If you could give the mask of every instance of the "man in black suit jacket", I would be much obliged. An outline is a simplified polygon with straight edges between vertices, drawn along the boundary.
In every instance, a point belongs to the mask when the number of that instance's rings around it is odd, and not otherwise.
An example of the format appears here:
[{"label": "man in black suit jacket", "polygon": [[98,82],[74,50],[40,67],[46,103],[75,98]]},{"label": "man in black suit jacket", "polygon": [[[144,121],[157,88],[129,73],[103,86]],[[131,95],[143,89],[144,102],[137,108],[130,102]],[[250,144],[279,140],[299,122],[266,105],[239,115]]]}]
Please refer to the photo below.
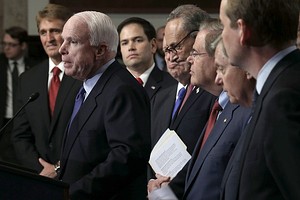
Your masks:
[{"label": "man in black suit jacket", "polygon": [[[5,30],[2,42],[3,48],[3,52],[0,56],[0,122],[0,128],[2,128],[13,116],[17,111],[15,101],[16,101],[15,96],[17,89],[16,85],[14,85],[13,76],[14,70],[16,70],[17,76],[30,68],[34,65],[37,64],[37,60],[25,56],[26,52],[28,49],[27,45],[28,35],[26,30],[20,27],[14,26]],[[12,144],[10,139],[11,135],[12,124],[11,122],[3,131],[0,136],[0,160],[3,161],[17,163],[17,161]],[[15,66],[14,61],[17,65]]]},{"label": "man in black suit jacket", "polygon": [[56,101],[53,116],[51,116],[48,98],[48,88],[52,74],[51,70],[56,66],[63,71],[63,64],[59,52],[59,48],[63,41],[61,34],[62,29],[65,22],[72,14],[70,10],[59,5],[49,4],[37,15],[37,19],[38,29],[43,47],[49,58],[21,75],[18,93],[18,99],[17,104],[20,108],[32,93],[39,92],[39,98],[27,105],[14,121],[13,138],[12,138],[18,158],[23,166],[34,170],[38,173],[52,177],[56,175],[55,168],[60,156],[62,143],[62,138],[73,108],[74,99],[81,84],[81,82],[66,76],[61,72],[60,77],[61,82]]},{"label": "man in black suit jacket", "polygon": [[233,64],[246,70],[256,79],[256,90],[259,95],[256,99],[254,112],[250,122],[239,142],[227,167],[223,178],[221,198],[231,200],[240,199],[244,200],[261,199],[300,199],[300,170],[299,148],[300,138],[300,80],[300,52],[295,46],[297,33],[299,10],[299,4],[297,0],[286,1],[282,0],[266,1],[247,0],[242,3],[238,0],[222,0],[220,10],[220,18],[224,24],[223,39],[230,60]]},{"label": "man in black suit jacket", "polygon": [[[249,120],[250,114],[250,108],[243,107],[237,104],[250,106],[255,82],[248,80],[245,71],[238,69],[234,69],[230,64],[220,40],[220,35],[222,30],[222,26],[218,20],[213,20],[203,25],[198,34],[194,46],[194,50],[188,59],[192,64],[191,70],[192,74],[191,82],[200,85],[208,91],[216,95],[219,87],[219,97],[218,101],[222,108],[215,123],[206,140],[204,141],[207,125],[203,130],[189,164],[184,195],[183,199],[192,200],[201,200],[218,199],[220,195],[220,187],[224,172],[230,157],[241,135]],[[209,61],[203,62],[210,57],[212,60],[211,65],[208,65]],[[216,78],[216,68],[218,73]],[[205,53],[209,56],[207,56],[201,53]],[[206,63],[206,65],[201,64],[199,63]],[[221,93],[222,87],[224,91]],[[206,50],[207,45],[209,48]]]},{"label": "man in black suit jacket", "polygon": [[65,40],[60,50],[64,64],[66,74],[83,81],[82,93],[79,94],[76,105],[81,105],[75,117],[71,119],[65,139],[61,160],[61,171],[59,179],[70,184],[70,191],[71,199],[146,199],[146,175],[147,163],[150,153],[150,103],[146,92],[130,73],[115,60],[118,43],[118,34],[110,18],[103,13],[92,11],[76,13],[65,24],[62,35]]},{"label": "man in black suit jacket", "polygon": [[160,70],[155,64],[154,59],[154,55],[157,50],[156,37],[156,33],[155,29],[151,23],[144,19],[136,17],[132,17],[127,19],[120,23],[117,29],[119,34],[120,41],[119,45],[122,56],[123,61],[126,67],[133,76],[138,79],[139,77],[142,81],[142,84],[147,92],[148,95],[151,101],[156,93],[163,88],[167,88],[177,83],[176,80],[171,77],[169,73]]},{"label": "man in black suit jacket", "polygon": [[[209,116],[210,110],[216,97],[215,96],[196,86],[190,85],[190,63],[186,60],[190,53],[199,27],[204,20],[209,18],[209,15],[198,7],[193,5],[182,5],[173,10],[170,14],[165,28],[164,49],[167,66],[169,73],[179,82],[171,87],[159,91],[155,97],[151,102],[152,106],[151,127],[151,137],[152,147],[155,145],[167,128],[175,131],[187,147],[187,151],[192,154],[199,136],[206,123]],[[182,197],[184,190],[185,178],[187,170],[187,164],[169,184],[178,198]],[[183,87],[187,90],[185,98],[173,118],[172,116],[173,108],[178,95],[178,91]],[[148,185],[151,185],[154,180],[150,180]]]}]

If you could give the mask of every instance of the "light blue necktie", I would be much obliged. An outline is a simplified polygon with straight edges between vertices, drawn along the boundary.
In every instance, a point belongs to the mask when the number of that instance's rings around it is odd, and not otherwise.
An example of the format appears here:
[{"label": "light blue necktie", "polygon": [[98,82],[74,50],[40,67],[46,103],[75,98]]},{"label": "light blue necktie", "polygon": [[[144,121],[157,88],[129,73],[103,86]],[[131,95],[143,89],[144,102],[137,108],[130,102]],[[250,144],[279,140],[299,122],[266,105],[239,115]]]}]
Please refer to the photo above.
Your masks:
[{"label": "light blue necktie", "polygon": [[175,103],[172,114],[172,119],[174,119],[174,117],[175,117],[182,102],[184,98],[186,91],[185,87],[184,87],[180,89],[178,93],[178,97]]}]

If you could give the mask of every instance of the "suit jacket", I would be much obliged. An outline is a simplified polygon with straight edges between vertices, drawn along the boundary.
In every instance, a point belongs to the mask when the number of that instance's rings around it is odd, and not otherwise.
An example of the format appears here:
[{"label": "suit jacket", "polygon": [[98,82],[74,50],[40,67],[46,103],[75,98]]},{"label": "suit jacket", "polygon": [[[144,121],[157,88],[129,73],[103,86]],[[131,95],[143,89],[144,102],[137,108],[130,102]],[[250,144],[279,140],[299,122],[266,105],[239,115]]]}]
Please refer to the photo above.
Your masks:
[{"label": "suit jacket", "polygon": [[39,164],[38,159],[40,157],[51,163],[56,163],[59,159],[61,151],[62,141],[63,135],[72,112],[75,97],[81,85],[81,82],[65,75],[63,77],[58,93],[53,116],[51,120],[48,99],[48,70],[49,62],[48,59],[29,70],[21,75],[19,81],[19,89],[17,95],[18,100],[17,104],[20,108],[28,99],[28,98],[32,93],[37,92],[40,94],[36,100],[28,104],[15,119],[12,139],[13,141],[17,156],[23,166],[40,172],[43,167]]},{"label": "suit jacket", "polygon": [[[7,101],[7,69],[9,65],[9,64],[8,60],[4,54],[1,54],[0,57],[0,110],[0,127],[4,126],[6,124],[3,124],[5,116],[6,107]],[[10,138],[11,138],[11,135],[12,123],[10,127],[9,125],[0,137],[0,160],[17,163],[15,162],[17,162],[15,154]],[[24,57],[25,68],[25,72],[26,71],[38,63],[38,61],[34,59],[26,57]],[[15,107],[15,103],[13,106]]]},{"label": "suit jacket", "polygon": [[300,175],[300,161],[299,157],[300,151],[299,145],[300,141],[300,137],[299,133],[300,127],[300,67],[300,51],[297,49],[285,56],[274,68],[267,79],[257,100],[256,107],[249,125],[244,134],[245,136],[241,141],[242,145],[234,151],[235,154],[227,168],[222,185],[222,199],[274,199],[278,200],[285,199],[300,199],[300,183],[299,179]]},{"label": "suit jacket", "polygon": [[[6,105],[7,95],[7,69],[9,65],[8,60],[5,56],[4,54],[0,54],[0,95],[0,127],[1,127],[5,124],[2,124],[5,114]],[[38,63],[38,61],[27,57],[24,58],[25,66],[25,71],[29,69]]]},{"label": "suit jacket", "polygon": [[[205,91],[199,88],[195,88],[190,95],[179,113],[176,118],[172,122],[172,113],[175,102],[177,87],[177,83],[169,87],[160,91],[151,101],[152,108],[151,125],[151,135],[152,147],[156,144],[159,139],[168,127],[169,128],[176,131],[176,132],[181,139],[187,146],[187,151],[192,154],[196,143],[208,119],[210,112],[212,106],[214,102],[216,97]],[[176,176],[169,184],[173,190],[177,197],[181,198],[183,194],[184,188],[185,179],[187,168],[187,164]]]},{"label": "suit jacket", "polygon": [[158,91],[164,88],[167,88],[178,83],[177,82],[168,72],[161,71],[156,65],[151,72],[145,85],[145,87],[144,87],[148,95],[150,100],[153,98]]},{"label": "suit jacket", "polygon": [[146,168],[150,153],[150,106],[149,99],[145,91],[128,71],[115,61],[107,68],[98,81],[74,118],[66,137],[63,152],[61,158],[61,172],[59,179],[70,184],[70,191],[71,199],[146,199]]},{"label": "suit jacket", "polygon": [[204,128],[200,138],[199,139],[189,164],[186,180],[184,199],[195,200],[208,200],[219,199],[220,193],[219,189],[220,187],[224,171],[231,155],[241,134],[248,122],[250,114],[250,108],[245,108],[238,105],[235,105],[228,102],[215,124],[206,142],[200,150],[201,145],[206,128]]}]

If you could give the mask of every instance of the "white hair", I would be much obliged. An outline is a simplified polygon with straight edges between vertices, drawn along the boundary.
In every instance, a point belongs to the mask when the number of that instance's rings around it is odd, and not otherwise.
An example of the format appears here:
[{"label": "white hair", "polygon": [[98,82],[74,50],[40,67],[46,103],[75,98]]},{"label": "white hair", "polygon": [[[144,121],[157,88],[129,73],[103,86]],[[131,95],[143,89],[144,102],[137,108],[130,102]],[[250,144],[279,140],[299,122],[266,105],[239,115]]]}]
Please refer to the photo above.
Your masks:
[{"label": "white hair", "polygon": [[109,16],[103,13],[94,11],[83,11],[85,12],[80,12],[75,14],[74,16],[76,16],[80,18],[87,24],[89,31],[90,44],[93,46],[97,46],[101,43],[105,43],[111,51],[117,52],[118,42],[118,34],[116,28],[113,23]]}]

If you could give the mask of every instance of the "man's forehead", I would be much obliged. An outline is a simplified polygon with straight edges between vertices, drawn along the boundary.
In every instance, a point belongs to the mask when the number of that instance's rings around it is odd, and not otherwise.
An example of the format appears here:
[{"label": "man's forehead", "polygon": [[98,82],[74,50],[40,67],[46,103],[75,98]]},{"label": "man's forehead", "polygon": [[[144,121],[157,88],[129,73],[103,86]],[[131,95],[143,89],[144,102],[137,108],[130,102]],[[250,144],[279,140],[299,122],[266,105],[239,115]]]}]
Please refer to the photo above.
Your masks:
[{"label": "man's forehead", "polygon": [[200,33],[199,31],[195,40],[195,42],[193,46],[194,49],[197,50],[205,51],[206,53],[205,48],[205,38],[207,34],[207,32],[205,31],[200,31]]},{"label": "man's forehead", "polygon": [[165,28],[165,33],[166,45],[169,45],[173,43],[177,43],[179,41],[185,36],[187,32],[183,27],[180,19],[175,19],[168,22]]}]

